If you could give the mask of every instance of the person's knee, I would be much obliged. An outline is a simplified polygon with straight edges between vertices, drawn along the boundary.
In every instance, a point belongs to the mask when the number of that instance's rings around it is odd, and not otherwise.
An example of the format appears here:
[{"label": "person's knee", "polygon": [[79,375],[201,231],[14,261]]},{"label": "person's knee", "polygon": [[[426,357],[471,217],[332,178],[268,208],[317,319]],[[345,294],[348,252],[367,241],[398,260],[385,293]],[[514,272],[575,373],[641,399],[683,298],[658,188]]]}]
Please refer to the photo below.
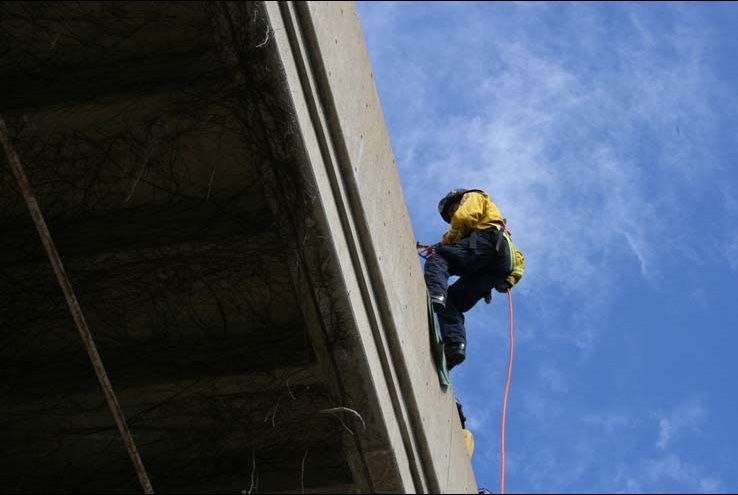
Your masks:
[{"label": "person's knee", "polygon": [[425,273],[435,273],[439,272],[444,271],[444,267],[446,266],[446,262],[441,258],[437,256],[432,256],[426,260],[424,269]]},{"label": "person's knee", "polygon": [[458,311],[462,313],[466,313],[480,300],[489,292],[489,288],[480,286],[478,287],[465,287],[463,288],[453,284],[449,289],[448,294],[449,301],[452,301]]}]

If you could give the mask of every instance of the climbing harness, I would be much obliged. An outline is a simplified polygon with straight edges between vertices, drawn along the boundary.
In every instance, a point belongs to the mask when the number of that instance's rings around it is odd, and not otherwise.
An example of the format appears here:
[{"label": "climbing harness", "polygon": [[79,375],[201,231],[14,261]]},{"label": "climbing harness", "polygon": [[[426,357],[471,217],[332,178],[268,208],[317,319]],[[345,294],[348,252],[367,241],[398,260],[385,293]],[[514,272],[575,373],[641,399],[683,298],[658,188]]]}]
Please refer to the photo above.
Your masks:
[{"label": "climbing harness", "polygon": [[438,244],[433,245],[427,244],[423,244],[419,242],[416,242],[416,248],[418,251],[418,255],[423,258],[427,259],[434,255],[437,248]]}]

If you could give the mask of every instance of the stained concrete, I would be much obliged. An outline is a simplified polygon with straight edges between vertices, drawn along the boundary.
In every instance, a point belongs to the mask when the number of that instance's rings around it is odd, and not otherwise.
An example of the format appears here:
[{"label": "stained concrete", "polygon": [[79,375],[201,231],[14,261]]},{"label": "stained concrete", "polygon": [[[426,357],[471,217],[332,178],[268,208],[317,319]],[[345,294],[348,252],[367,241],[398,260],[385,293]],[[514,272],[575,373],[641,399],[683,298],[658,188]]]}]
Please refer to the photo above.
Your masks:
[{"label": "stained concrete", "polygon": [[[477,492],[450,390],[440,389],[429,351],[424,290],[407,213],[354,5],[343,2],[190,3],[182,2],[5,2],[0,8],[0,111],[6,119],[156,492],[267,492],[348,493]],[[2,492],[128,492],[141,490],[8,166],[0,167],[0,326]]]}]

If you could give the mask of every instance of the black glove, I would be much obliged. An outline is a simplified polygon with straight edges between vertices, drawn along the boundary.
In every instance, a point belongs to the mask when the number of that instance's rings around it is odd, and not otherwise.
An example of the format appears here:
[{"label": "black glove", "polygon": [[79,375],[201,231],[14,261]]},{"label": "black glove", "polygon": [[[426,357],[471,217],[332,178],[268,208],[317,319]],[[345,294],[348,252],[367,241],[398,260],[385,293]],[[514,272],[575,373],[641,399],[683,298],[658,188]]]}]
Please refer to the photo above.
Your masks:
[{"label": "black glove", "polygon": [[512,288],[512,286],[509,282],[505,281],[502,282],[495,286],[495,290],[501,293],[507,293],[508,290]]}]

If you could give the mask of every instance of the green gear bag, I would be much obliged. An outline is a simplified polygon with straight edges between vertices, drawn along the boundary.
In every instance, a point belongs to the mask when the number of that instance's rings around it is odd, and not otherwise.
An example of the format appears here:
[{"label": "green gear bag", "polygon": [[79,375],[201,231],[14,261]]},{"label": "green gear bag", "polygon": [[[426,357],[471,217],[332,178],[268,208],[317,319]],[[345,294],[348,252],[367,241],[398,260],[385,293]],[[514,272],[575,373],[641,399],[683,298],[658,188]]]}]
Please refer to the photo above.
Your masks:
[{"label": "green gear bag", "polygon": [[427,299],[428,317],[429,333],[431,348],[437,370],[440,386],[444,389],[448,387],[451,383],[447,366],[444,349],[444,344],[432,305],[429,293],[426,290]]}]

